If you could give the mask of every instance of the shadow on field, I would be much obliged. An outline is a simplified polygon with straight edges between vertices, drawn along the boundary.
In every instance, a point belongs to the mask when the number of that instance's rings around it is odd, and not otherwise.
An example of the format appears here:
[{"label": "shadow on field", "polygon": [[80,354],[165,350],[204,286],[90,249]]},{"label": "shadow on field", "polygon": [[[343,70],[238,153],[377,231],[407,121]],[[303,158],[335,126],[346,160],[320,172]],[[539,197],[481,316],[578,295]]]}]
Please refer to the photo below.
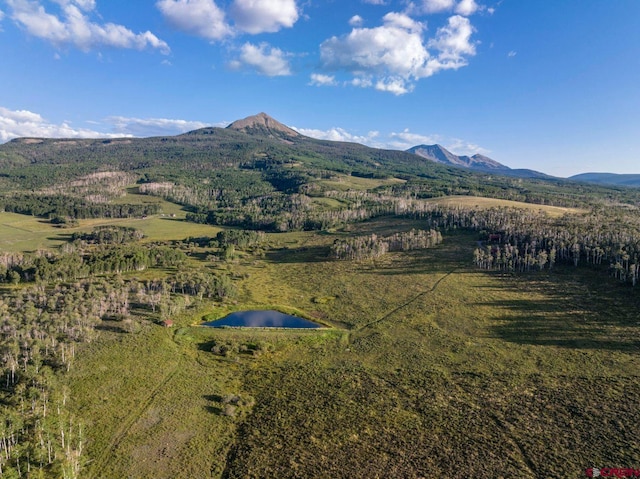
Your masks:
[{"label": "shadow on field", "polygon": [[311,263],[329,261],[329,248],[325,246],[309,246],[311,247],[291,248],[286,248],[268,251],[265,256],[268,261],[279,263]]},{"label": "shadow on field", "polygon": [[203,408],[208,412],[215,415],[221,415],[224,409],[219,406],[222,402],[223,398],[221,395],[214,394],[210,395],[205,395],[202,397],[206,400],[218,405],[207,405]]},{"label": "shadow on field", "polygon": [[125,334],[129,332],[124,328],[118,324],[114,321],[103,320],[103,321],[95,326],[95,330],[116,333],[120,333]]},{"label": "shadow on field", "polygon": [[50,236],[46,237],[47,240],[52,241],[64,241],[71,242],[72,237],[72,233],[59,233],[61,234],[57,234],[54,236]]},{"label": "shadow on field", "polygon": [[214,340],[204,342],[196,344],[199,351],[211,352],[211,351],[214,345],[215,347],[216,341]]},{"label": "shadow on field", "polygon": [[498,323],[491,328],[494,336],[513,343],[580,349],[592,349],[640,353],[640,320],[638,314],[640,307],[640,298],[631,287],[617,283],[613,278],[588,271],[571,270],[571,275],[567,270],[557,275],[552,273],[534,278],[524,276],[505,279],[501,289],[507,297],[513,294],[518,299],[503,299],[477,303],[482,306],[490,307],[503,314],[497,315]]}]

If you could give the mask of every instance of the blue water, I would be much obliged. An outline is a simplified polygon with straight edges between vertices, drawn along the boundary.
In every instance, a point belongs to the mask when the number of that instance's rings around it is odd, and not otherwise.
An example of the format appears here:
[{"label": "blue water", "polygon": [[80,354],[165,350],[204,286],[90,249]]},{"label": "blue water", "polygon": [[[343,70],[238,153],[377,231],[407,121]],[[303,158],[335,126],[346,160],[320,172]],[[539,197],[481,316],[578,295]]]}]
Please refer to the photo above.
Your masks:
[{"label": "blue water", "polygon": [[322,328],[323,326],[317,323],[294,316],[285,314],[274,310],[252,310],[250,311],[240,311],[232,313],[218,320],[203,323],[204,326],[215,327],[246,327],[269,328]]}]

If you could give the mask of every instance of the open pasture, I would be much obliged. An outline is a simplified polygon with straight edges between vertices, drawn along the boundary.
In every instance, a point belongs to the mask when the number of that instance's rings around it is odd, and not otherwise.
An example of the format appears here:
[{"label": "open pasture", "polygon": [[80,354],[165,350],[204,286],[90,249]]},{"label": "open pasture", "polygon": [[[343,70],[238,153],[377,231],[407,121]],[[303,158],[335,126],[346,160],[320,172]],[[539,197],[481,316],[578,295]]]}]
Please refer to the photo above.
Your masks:
[{"label": "open pasture", "polygon": [[217,227],[193,223],[184,221],[186,212],[178,205],[158,198],[131,193],[115,201],[122,203],[136,203],[145,202],[156,203],[160,205],[162,213],[144,218],[86,219],[78,220],[78,226],[65,228],[57,227],[45,219],[13,213],[0,212],[0,251],[34,251],[39,249],[54,248],[68,241],[71,235],[76,232],[89,232],[96,226],[115,225],[131,227],[141,230],[145,235],[144,241],[164,241],[184,239],[188,237],[209,236],[214,236],[221,230]]},{"label": "open pasture", "polygon": [[553,217],[557,217],[566,214],[575,214],[584,213],[587,211],[576,208],[572,208],[535,204],[494,198],[471,196],[447,196],[445,197],[435,198],[430,201],[440,204],[450,206],[456,206],[478,208],[504,207],[517,208],[536,211],[541,211]]},{"label": "open pasture", "polygon": [[318,182],[319,184],[338,191],[356,190],[363,191],[368,190],[382,186],[390,186],[396,184],[402,184],[406,181],[398,178],[366,178],[354,176],[342,175],[335,175],[335,177],[329,180],[322,180]]},{"label": "open pasture", "polygon": [[[601,270],[560,268],[524,276],[481,272],[470,267],[476,236],[465,232],[445,236],[444,242],[433,249],[388,255],[364,262],[328,261],[324,255],[337,234],[303,233],[270,236],[273,248],[260,257],[244,257],[227,264],[241,280],[234,310],[263,305],[289,306],[336,328],[320,332],[209,330],[196,326],[206,314],[230,308],[211,305],[176,318],[176,329],[147,326],[135,334],[107,332],[78,356],[68,380],[75,411],[87,424],[90,477],[191,478],[292,477],[370,478],[375,477],[507,477],[512,478],[583,477],[585,468],[595,465],[637,466],[640,462],[640,443],[635,430],[640,421],[640,346],[637,315],[640,302],[635,290],[600,280]],[[352,234],[415,228],[415,222],[382,219],[351,226]],[[224,358],[210,351],[219,341],[234,346],[236,352]]]}]

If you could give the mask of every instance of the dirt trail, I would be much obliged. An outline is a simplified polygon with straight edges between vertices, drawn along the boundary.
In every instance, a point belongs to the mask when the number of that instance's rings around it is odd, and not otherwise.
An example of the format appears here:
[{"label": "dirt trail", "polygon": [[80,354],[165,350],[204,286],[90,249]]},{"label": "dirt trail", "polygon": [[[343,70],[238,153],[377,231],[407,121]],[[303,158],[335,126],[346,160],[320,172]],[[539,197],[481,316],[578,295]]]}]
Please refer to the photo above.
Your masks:
[{"label": "dirt trail", "polygon": [[0,225],[9,228],[14,229],[25,232],[30,233],[34,233],[34,231],[16,226],[15,225],[7,224],[4,223]]},{"label": "dirt trail", "polygon": [[398,306],[392,310],[386,313],[382,316],[361,326],[354,330],[354,332],[359,332],[363,330],[368,327],[372,326],[388,318],[400,310],[411,304],[426,295],[435,291],[442,281],[443,281],[460,268],[455,268],[448,272],[438,279],[432,287],[428,290],[419,293],[414,297],[406,302]]}]

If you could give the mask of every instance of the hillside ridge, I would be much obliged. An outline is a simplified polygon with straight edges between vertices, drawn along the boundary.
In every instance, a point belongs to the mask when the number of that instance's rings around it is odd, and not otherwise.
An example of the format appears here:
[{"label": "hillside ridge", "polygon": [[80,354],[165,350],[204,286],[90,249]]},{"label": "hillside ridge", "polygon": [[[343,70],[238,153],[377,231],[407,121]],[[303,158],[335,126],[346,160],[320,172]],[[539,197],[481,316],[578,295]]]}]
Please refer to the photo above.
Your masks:
[{"label": "hillside ridge", "polygon": [[439,144],[429,145],[422,144],[410,148],[406,151],[417,155],[432,161],[450,166],[465,167],[465,168],[487,170],[510,170],[510,168],[486,156],[480,154],[476,154],[472,156],[460,155],[455,155]]}]

